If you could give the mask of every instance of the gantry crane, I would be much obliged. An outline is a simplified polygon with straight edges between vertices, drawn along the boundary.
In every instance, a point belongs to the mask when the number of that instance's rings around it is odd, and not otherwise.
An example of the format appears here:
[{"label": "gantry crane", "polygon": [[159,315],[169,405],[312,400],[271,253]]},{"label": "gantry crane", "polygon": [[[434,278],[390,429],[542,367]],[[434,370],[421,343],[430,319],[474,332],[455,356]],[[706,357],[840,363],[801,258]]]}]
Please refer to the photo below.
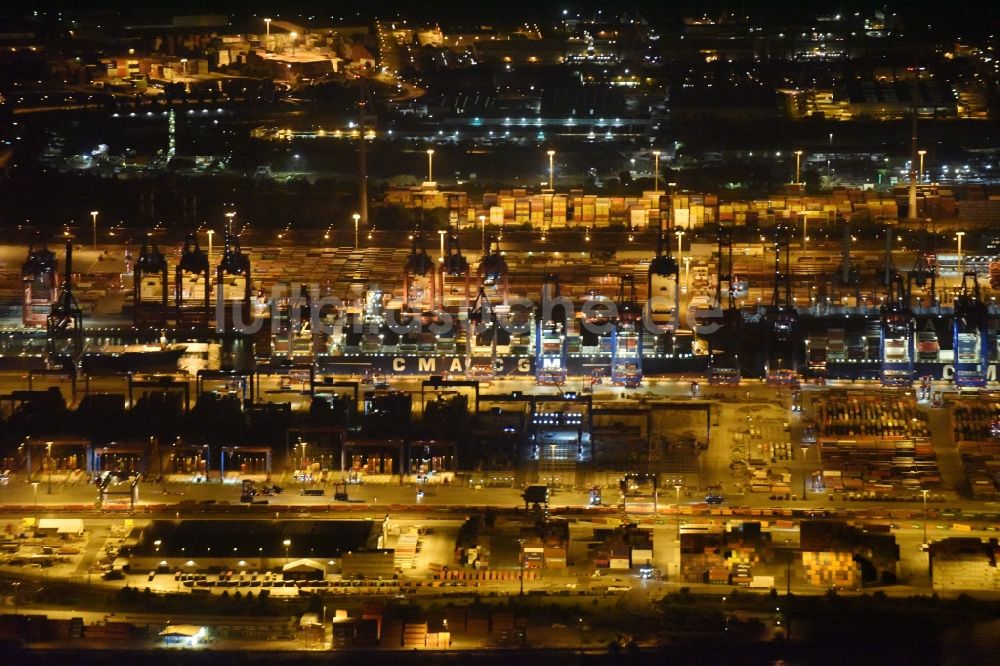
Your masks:
[{"label": "gantry crane", "polygon": [[492,237],[489,241],[479,265],[479,277],[482,288],[493,291],[496,300],[502,305],[506,305],[508,301],[508,276],[509,270],[501,250],[498,238]]},{"label": "gantry crane", "polygon": [[980,388],[986,386],[989,360],[989,313],[987,305],[982,301],[976,271],[964,271],[962,281],[961,290],[954,302],[953,334],[954,356],[954,382],[959,388],[972,387]]},{"label": "gantry crane", "polygon": [[462,288],[462,305],[468,303],[470,298],[470,269],[469,262],[462,253],[458,236],[449,230],[446,241],[446,250],[444,258],[444,264],[440,273],[441,303],[445,305],[445,299],[450,292],[446,287],[446,280],[460,283]]},{"label": "gantry crane", "polygon": [[[64,278],[62,282],[58,299],[54,302],[46,322],[48,363],[53,367],[60,367],[74,372],[76,363],[83,351],[83,318],[82,311],[76,301],[72,289],[72,263],[73,255],[72,240],[67,240]],[[62,343],[67,341],[71,344],[68,349]]]},{"label": "gantry crane", "polygon": [[733,267],[733,244],[731,231],[721,228],[717,236],[717,273],[714,307],[717,316],[705,324],[715,329],[709,335],[709,382],[714,385],[739,383],[742,374],[740,364],[740,347],[742,343],[743,321],[742,313],[736,303],[736,288]]},{"label": "gantry crane", "polygon": [[642,338],[643,320],[642,307],[637,298],[635,280],[633,274],[625,274],[620,277],[617,304],[617,312],[611,327],[611,380],[614,385],[632,388],[640,386],[642,381],[642,355],[643,351]]},{"label": "gantry crane", "polygon": [[766,325],[765,340],[768,351],[767,366],[769,374],[778,370],[795,370],[797,354],[798,314],[792,295],[790,272],[790,241],[791,229],[786,223],[779,223],[774,230],[774,251],[775,255],[773,279],[774,283],[770,305],[767,309],[765,320]]},{"label": "gantry crane", "polygon": [[542,283],[542,302],[540,307],[536,309],[535,326],[535,370],[537,383],[541,385],[564,385],[567,377],[566,354],[566,336],[567,314],[565,306],[561,304],[559,278],[554,274],[548,274]]},{"label": "gantry crane", "polygon": [[434,262],[428,254],[424,245],[422,229],[418,228],[412,236],[411,250],[404,264],[404,280],[403,285],[404,297],[403,306],[406,313],[424,314],[434,310],[438,302],[438,296],[436,292],[437,278],[437,268]]},{"label": "gantry crane", "polygon": [[168,295],[169,291],[167,261],[154,242],[151,248],[144,239],[141,246],[139,256],[133,271],[133,324],[136,329],[164,329],[167,324]]},{"label": "gantry crane", "polygon": [[674,333],[679,329],[679,301],[680,295],[679,274],[679,265],[671,253],[671,244],[665,240],[661,221],[657,242],[657,251],[648,268],[648,287],[649,319],[656,328],[656,333],[660,334],[668,331]]},{"label": "gantry crane", "polygon": [[[480,287],[479,291],[469,310],[466,346],[466,372],[470,377],[490,379],[494,376],[496,369],[497,341],[498,326],[494,317],[493,308],[485,292],[484,287]],[[490,354],[488,358],[484,359],[475,355],[476,347],[482,346],[479,341],[488,341],[490,348]]]},{"label": "gantry crane", "polygon": [[59,296],[59,275],[55,253],[49,250],[42,241],[37,249],[33,242],[29,248],[28,256],[22,267],[22,279],[24,287],[22,302],[22,322],[24,326],[29,327],[45,325],[48,315]]}]

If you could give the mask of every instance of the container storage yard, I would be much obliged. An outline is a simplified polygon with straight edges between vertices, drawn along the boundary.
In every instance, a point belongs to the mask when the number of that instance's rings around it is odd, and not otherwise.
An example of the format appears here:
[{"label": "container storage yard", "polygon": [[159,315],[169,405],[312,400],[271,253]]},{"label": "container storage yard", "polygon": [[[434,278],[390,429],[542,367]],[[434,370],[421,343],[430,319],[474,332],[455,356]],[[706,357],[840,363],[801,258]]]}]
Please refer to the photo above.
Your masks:
[{"label": "container storage yard", "polygon": [[927,424],[912,397],[844,394],[832,395],[817,406],[816,426],[825,487],[830,491],[860,494],[870,496],[898,493],[916,493],[923,489],[937,489],[941,482],[934,450],[930,443]]}]

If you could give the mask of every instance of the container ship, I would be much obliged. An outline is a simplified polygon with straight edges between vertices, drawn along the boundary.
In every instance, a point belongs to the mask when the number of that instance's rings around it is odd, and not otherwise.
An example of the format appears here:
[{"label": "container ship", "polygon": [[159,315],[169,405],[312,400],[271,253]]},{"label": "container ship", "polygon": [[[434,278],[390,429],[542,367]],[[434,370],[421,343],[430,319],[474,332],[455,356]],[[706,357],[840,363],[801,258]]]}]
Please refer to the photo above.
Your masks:
[{"label": "container ship", "polygon": [[[533,376],[542,385],[564,385],[570,376],[627,387],[640,387],[644,374],[705,374],[708,356],[696,353],[693,334],[678,327],[678,270],[662,240],[648,268],[647,292],[657,296],[648,307],[637,297],[636,280],[632,274],[619,275],[616,299],[592,290],[580,311],[562,292],[558,274],[546,274],[532,305],[508,294],[509,270],[497,239],[492,239],[475,273],[461,252],[457,236],[449,235],[442,263],[431,260],[417,232],[405,263],[402,293],[397,297],[384,292],[379,284],[368,284],[361,303],[336,322],[326,348],[315,354],[299,353],[299,359],[315,361],[317,372],[334,374],[417,375],[444,375],[480,378]],[[301,346],[304,351],[311,339],[307,337]]]},{"label": "container ship", "polygon": [[[661,227],[655,255],[624,267],[617,256],[599,269],[592,255],[578,273],[569,261],[534,272],[530,252],[511,255],[523,268],[512,272],[498,236],[486,240],[477,263],[465,257],[456,234],[442,231],[441,257],[430,257],[418,229],[408,250],[369,250],[380,257],[399,257],[379,264],[384,282],[364,282],[335,308],[316,313],[325,331],[312,330],[310,294],[305,287],[287,289],[284,296],[267,295],[252,279],[249,255],[240,248],[238,237],[226,231],[220,260],[214,266],[191,233],[172,267],[156,247],[143,244],[133,270],[130,329],[84,331],[71,280],[60,280],[53,252],[32,246],[24,266],[24,327],[0,349],[0,366],[72,368],[87,373],[170,370],[179,368],[286,371],[308,367],[311,374],[380,377],[415,375],[475,379],[533,377],[539,385],[559,386],[580,380],[634,389],[650,376],[706,377],[711,385],[737,385],[743,377],[762,378],[780,386],[804,379],[863,379],[901,388],[926,379],[953,381],[959,388],[981,388],[997,380],[998,343],[996,311],[983,301],[976,270],[965,271],[948,302],[934,298],[936,267],[919,262],[905,274],[892,267],[890,247],[876,276],[884,293],[862,298],[847,249],[833,279],[855,294],[853,307],[800,307],[793,296],[788,225],[773,228],[774,275],[771,302],[746,306],[748,283],[735,267],[730,231],[719,230],[714,295],[687,298],[686,327],[682,327],[680,272]],[[234,310],[256,325],[254,333],[243,332],[234,319]]]}]

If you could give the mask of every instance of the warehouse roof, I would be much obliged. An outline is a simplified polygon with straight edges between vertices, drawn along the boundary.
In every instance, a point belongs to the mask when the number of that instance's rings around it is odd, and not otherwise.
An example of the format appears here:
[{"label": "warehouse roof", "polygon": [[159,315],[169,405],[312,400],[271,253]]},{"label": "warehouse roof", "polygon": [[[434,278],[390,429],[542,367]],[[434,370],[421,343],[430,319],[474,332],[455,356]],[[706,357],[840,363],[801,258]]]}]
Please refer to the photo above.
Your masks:
[{"label": "warehouse roof", "polygon": [[[133,556],[186,557],[245,557],[336,558],[349,551],[378,548],[381,525],[377,522],[368,520],[312,520],[304,521],[250,520],[153,520],[143,531],[133,551]],[[286,553],[285,541],[289,542]]]},{"label": "warehouse roof", "polygon": [[194,637],[204,634],[204,627],[193,625],[170,625],[160,632],[159,636],[169,636]]},{"label": "warehouse roof", "polygon": [[285,564],[281,569],[285,572],[299,572],[320,571],[325,572],[326,568],[324,564],[315,560],[308,558],[301,558]]},{"label": "warehouse roof", "polygon": [[40,530],[55,530],[59,534],[83,534],[84,527],[82,519],[65,518],[61,519],[41,518],[38,525]]}]

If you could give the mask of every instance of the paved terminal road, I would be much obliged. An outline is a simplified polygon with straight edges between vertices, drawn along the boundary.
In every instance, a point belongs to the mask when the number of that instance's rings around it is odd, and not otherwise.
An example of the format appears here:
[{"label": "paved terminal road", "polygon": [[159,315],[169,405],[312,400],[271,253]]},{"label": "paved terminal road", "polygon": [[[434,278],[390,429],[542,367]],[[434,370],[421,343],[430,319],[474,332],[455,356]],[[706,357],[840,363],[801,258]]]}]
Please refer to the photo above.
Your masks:
[{"label": "paved terminal road", "polygon": [[[386,512],[425,515],[489,508],[512,510],[525,507],[520,488],[476,488],[463,485],[419,486],[425,494],[418,498],[416,485],[350,485],[348,502],[333,502],[331,485],[322,497],[299,495],[302,486],[277,475],[274,481],[284,484],[284,493],[267,498],[269,504],[252,506],[239,503],[240,488],[237,484],[203,483],[166,484],[144,483],[140,485],[140,501],[135,508],[135,515],[159,514],[257,516],[285,512],[318,516],[344,513],[383,516]],[[798,501],[776,501],[761,495],[730,496],[722,506],[709,506],[695,493],[684,493],[678,505],[672,492],[665,492],[657,506],[663,515],[685,515],[780,516],[782,512],[841,515],[922,517],[922,502],[846,501],[831,502],[821,492]],[[6,486],[0,487],[0,513],[35,513],[40,516],[83,515],[129,515],[130,509],[125,500],[111,501],[100,511],[94,508],[96,489],[90,485],[54,485],[50,495],[43,477],[36,489],[16,477]],[[928,505],[928,516],[944,523],[964,522],[968,520],[997,520],[1000,513],[999,503],[956,500]],[[555,514],[569,512],[575,515],[621,515],[618,498],[606,499],[603,507],[590,507],[588,491],[554,489],[549,504]],[[641,512],[629,512],[630,517],[641,518],[650,514]]]}]

